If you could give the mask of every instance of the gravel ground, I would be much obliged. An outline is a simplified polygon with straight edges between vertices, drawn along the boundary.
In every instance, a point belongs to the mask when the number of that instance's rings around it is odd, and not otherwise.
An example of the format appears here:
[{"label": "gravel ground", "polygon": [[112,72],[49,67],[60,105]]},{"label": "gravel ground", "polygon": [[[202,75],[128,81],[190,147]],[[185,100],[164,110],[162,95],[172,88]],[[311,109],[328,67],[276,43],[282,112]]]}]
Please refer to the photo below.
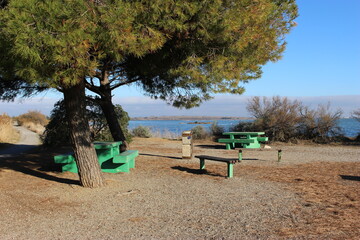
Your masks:
[{"label": "gravel ground", "polygon": [[[338,173],[334,169],[341,171],[349,170],[343,174],[359,176],[360,150],[358,146],[277,145],[268,150],[244,150],[244,160],[234,166],[234,178],[226,179],[226,164],[210,161],[206,163],[207,171],[198,171],[199,163],[197,159],[181,160],[181,142],[161,139],[135,139],[130,148],[140,150],[135,167],[130,173],[104,174],[107,184],[104,188],[88,189],[78,186],[76,174],[51,171],[52,154],[36,153],[30,154],[25,158],[0,159],[0,239],[280,239],[355,239],[360,236],[358,219],[360,195],[353,190],[359,189],[359,181],[339,181]],[[195,154],[203,154],[226,157],[237,157],[237,150],[225,150],[224,146],[208,141],[197,143],[194,149]],[[316,193],[324,187],[323,179],[330,184],[333,174],[336,178],[333,184],[340,184],[343,189],[340,197],[347,195],[351,204],[341,205],[342,200],[330,204],[327,199],[335,199],[334,195],[327,197],[328,189],[323,189],[323,195],[319,195],[317,203],[311,193]],[[338,218],[324,206],[343,207]],[[343,209],[345,218],[354,220],[343,226],[336,221],[341,219]],[[324,166],[324,171],[315,178],[311,170]],[[277,151],[280,147],[283,151],[282,161],[277,163]],[[316,186],[309,190],[308,186]],[[329,185],[329,190],[335,188]]]}]

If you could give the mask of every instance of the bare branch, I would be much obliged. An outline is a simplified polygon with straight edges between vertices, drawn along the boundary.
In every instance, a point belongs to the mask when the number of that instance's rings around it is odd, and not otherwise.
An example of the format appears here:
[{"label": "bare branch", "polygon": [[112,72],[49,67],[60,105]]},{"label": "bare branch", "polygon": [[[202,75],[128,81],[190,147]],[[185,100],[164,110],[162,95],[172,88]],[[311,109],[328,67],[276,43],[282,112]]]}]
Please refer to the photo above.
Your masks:
[{"label": "bare branch", "polygon": [[114,84],[113,87],[112,85],[110,89],[113,90],[118,87],[132,83],[133,83],[140,80],[140,78],[138,78],[136,79],[129,80],[122,82],[118,82],[120,83]]}]

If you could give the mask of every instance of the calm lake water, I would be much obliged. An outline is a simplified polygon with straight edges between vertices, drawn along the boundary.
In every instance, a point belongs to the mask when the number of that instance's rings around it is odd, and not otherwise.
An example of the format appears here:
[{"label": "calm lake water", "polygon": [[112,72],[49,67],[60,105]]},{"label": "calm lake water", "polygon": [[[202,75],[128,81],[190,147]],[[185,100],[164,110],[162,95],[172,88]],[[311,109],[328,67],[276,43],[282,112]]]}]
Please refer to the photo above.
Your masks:
[{"label": "calm lake water", "polygon": [[[188,124],[196,121],[194,120],[139,120],[133,121],[133,120],[129,122],[129,129],[132,129],[138,126],[146,126],[151,128],[152,132],[162,133],[170,132],[177,136],[181,136],[182,131],[190,130],[197,125],[201,125],[208,129],[210,128],[211,124]],[[347,119],[340,119],[337,124],[342,128],[345,136],[352,137],[356,137],[360,130],[360,122],[355,119]],[[218,125],[224,127],[225,131],[227,131],[233,126],[237,124],[241,121],[252,121],[250,120],[217,120]],[[212,123],[215,120],[196,120],[199,122],[208,122]]]}]

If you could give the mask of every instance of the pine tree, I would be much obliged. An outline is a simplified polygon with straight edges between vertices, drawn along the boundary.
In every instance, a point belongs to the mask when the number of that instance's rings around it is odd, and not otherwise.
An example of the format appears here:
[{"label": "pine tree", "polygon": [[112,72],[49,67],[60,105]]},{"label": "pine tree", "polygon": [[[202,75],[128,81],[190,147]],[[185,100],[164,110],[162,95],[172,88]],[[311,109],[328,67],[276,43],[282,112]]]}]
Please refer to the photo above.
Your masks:
[{"label": "pine tree", "polygon": [[[137,84],[151,97],[163,99],[174,106],[187,108],[198,106],[202,101],[210,99],[213,93],[229,93],[240,94],[245,90],[241,84],[261,76],[261,67],[269,61],[278,61],[285,47],[284,37],[294,25],[293,21],[297,14],[297,7],[294,0],[203,0],[195,1],[151,0],[118,1],[106,0],[95,1],[87,0],[56,0],[52,1],[34,0],[13,0],[0,9],[0,47],[6,59],[11,62],[14,76],[29,85],[57,89],[63,92],[72,135],[74,152],[78,161],[80,179],[83,185],[90,187],[101,186],[103,183],[95,153],[91,145],[88,126],[85,116],[85,86],[99,95],[98,99],[110,126],[116,122],[111,98],[113,89],[124,85]],[[6,75],[7,69],[0,69],[0,77]]]}]

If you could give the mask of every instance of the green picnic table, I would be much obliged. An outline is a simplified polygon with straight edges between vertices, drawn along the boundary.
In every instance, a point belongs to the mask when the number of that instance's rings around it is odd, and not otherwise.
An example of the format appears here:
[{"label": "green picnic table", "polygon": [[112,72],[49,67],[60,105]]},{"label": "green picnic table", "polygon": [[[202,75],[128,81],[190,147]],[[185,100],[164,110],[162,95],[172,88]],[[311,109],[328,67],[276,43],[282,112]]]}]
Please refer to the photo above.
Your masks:
[{"label": "green picnic table", "polygon": [[260,148],[260,142],[264,142],[269,140],[268,139],[267,137],[260,136],[265,134],[265,132],[225,132],[222,134],[230,137],[228,138],[223,138],[218,140],[218,142],[222,143],[226,143],[226,149],[236,148],[236,144],[241,144],[239,145],[243,148]]},{"label": "green picnic table", "polygon": [[[117,173],[118,172],[129,172],[129,169],[135,167],[135,159],[138,155],[138,150],[128,150],[120,153],[119,148],[122,142],[121,141],[113,142],[107,141],[109,142],[94,142],[93,145],[95,149],[99,163],[103,172]],[[55,163],[62,164],[62,171],[68,171],[76,173],[78,172],[74,154],[70,153],[66,154],[54,156]]]}]

